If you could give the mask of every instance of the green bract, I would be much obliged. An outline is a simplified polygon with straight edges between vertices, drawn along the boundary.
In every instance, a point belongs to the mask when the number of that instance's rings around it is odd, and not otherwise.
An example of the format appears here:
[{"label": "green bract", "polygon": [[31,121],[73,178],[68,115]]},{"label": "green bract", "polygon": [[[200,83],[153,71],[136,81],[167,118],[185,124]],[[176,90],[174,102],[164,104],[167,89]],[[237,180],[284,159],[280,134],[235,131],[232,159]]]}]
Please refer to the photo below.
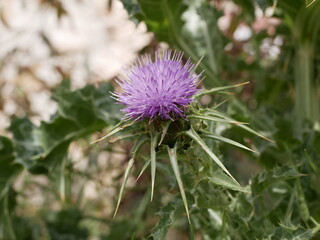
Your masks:
[{"label": "green bract", "polygon": [[204,90],[194,96],[194,102],[189,106],[189,110],[186,114],[186,119],[170,120],[163,120],[159,119],[139,121],[132,120],[119,122],[118,124],[109,130],[108,134],[101,138],[93,142],[94,143],[103,140],[108,140],[112,142],[122,139],[130,139],[136,142],[132,151],[132,157],[128,164],[120,191],[114,215],[115,217],[119,207],[129,175],[136,159],[137,154],[140,148],[145,144],[150,145],[150,157],[143,167],[137,179],[139,178],[149,165],[151,165],[151,200],[153,199],[156,174],[157,158],[157,152],[162,155],[166,154],[172,167],[181,195],[189,221],[190,223],[189,209],[183,183],[181,177],[179,165],[178,166],[179,159],[183,159],[187,149],[194,145],[199,146],[211,159],[216,164],[217,168],[224,171],[214,175],[211,181],[218,185],[238,191],[248,192],[248,190],[240,185],[227,169],[219,158],[206,143],[204,139],[212,139],[233,145],[240,148],[257,153],[257,152],[233,140],[221,136],[209,131],[207,126],[211,123],[233,124],[242,128],[251,133],[263,138],[267,139],[257,132],[245,125],[245,123],[239,122],[218,111],[217,106],[212,108],[206,108],[202,107],[199,100],[203,95],[217,93],[246,84],[248,82],[231,86],[214,88],[209,90]]}]

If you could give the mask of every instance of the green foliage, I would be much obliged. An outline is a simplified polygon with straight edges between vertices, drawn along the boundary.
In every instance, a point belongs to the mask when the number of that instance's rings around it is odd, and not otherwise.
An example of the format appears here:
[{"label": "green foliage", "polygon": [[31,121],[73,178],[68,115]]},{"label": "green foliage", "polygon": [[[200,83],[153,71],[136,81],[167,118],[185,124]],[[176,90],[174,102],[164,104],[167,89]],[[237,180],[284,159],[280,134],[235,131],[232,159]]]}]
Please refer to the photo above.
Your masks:
[{"label": "green foliage", "polygon": [[[214,1],[197,0],[121,0],[133,21],[145,21],[149,31],[155,33],[155,44],[164,41],[172,48],[180,49],[196,63],[203,57],[198,64],[198,72],[205,70],[203,84],[212,89],[198,93],[185,120],[163,123],[153,129],[146,123],[121,121],[120,107],[110,98],[111,84],[105,82],[98,87],[90,85],[75,91],[70,90],[69,82],[65,81],[53,91],[53,98],[58,104],[58,110],[49,121],[34,125],[28,116],[12,118],[7,137],[0,135],[0,239],[105,239],[232,239],[239,240],[266,239],[319,239],[320,225],[320,171],[319,92],[318,80],[319,64],[319,0],[305,8],[305,1],[233,0],[242,9],[233,20],[231,33],[222,34],[217,25],[218,18],[224,13],[215,7]],[[262,10],[275,6],[275,17],[282,20],[275,33],[284,39],[279,58],[271,60],[264,60],[260,48],[262,39],[275,38],[264,31],[254,33],[246,43],[239,43],[230,37],[238,24],[252,24],[255,20],[255,9],[258,5]],[[114,145],[124,150],[126,157],[112,174],[112,184],[99,188],[106,198],[105,189],[118,187],[119,197],[107,206],[83,199],[84,186],[77,185],[80,178],[90,183],[100,181],[96,163],[99,151],[114,151]],[[27,178],[24,185],[18,192],[16,185],[24,174],[31,178],[40,175],[50,182],[45,186],[37,185],[43,195],[47,195],[45,206],[36,212],[24,205],[24,199],[30,197],[27,190],[33,186]],[[68,149],[73,141],[81,141],[90,160],[85,171],[78,171],[68,157]],[[89,148],[89,136],[110,126],[107,134],[94,142],[101,142]],[[224,84],[233,80],[251,83],[240,88],[233,89],[241,85]],[[212,101],[199,108],[203,96],[211,94]],[[236,48],[227,53],[224,49],[228,43]],[[104,208],[112,209],[114,216],[104,213]],[[231,96],[228,91],[237,91],[238,96]],[[251,48],[253,54],[244,49],[245,44]],[[132,183],[131,177],[137,178],[136,184]],[[226,93],[229,101],[225,103]],[[113,146],[106,143],[116,142]]]},{"label": "green foliage", "polygon": [[88,238],[89,234],[89,230],[80,226],[80,222],[83,217],[82,213],[79,209],[69,208],[71,209],[66,209],[59,212],[48,213],[46,217],[46,223],[51,239],[55,240],[64,239],[77,240],[75,239],[83,240]]},{"label": "green foliage", "polygon": [[0,198],[4,195],[7,190],[9,186],[9,183],[16,174],[21,170],[21,166],[15,163],[14,149],[12,141],[8,138],[1,136],[0,139]]},{"label": "green foliage", "polygon": [[[10,212],[8,198],[12,198],[9,191],[12,184],[12,180],[20,173],[23,168],[27,169],[33,174],[46,174],[51,175],[56,168],[60,167],[67,154],[68,147],[72,141],[86,136],[104,128],[110,124],[114,124],[119,118],[119,111],[118,106],[114,104],[112,99],[106,97],[106,93],[112,90],[110,84],[103,84],[98,88],[88,85],[82,89],[75,91],[70,91],[68,82],[64,82],[55,92],[54,97],[58,103],[59,109],[49,122],[42,122],[40,126],[36,126],[26,117],[20,118],[14,117],[8,130],[12,133],[13,139],[0,136],[0,200],[3,211],[1,214],[4,220],[0,222],[0,228],[5,236],[11,236],[10,239],[15,239],[14,232],[11,220],[9,216]],[[54,228],[60,226],[48,224],[53,239],[62,239],[55,232]],[[69,229],[71,233],[72,239],[80,239],[72,234],[75,232]],[[78,234],[83,235],[81,230]],[[61,218],[60,213],[57,218]],[[70,221],[70,217],[65,220]],[[82,239],[87,239],[84,235]],[[59,222],[61,220],[53,220]],[[70,227],[74,224],[70,223]]]},{"label": "green foliage", "polygon": [[161,217],[157,224],[152,230],[151,236],[150,234],[151,239],[158,240],[165,239],[165,237],[169,229],[175,222],[177,218],[181,213],[183,210],[183,204],[181,200],[176,198],[175,199],[171,199],[173,200],[165,206],[161,208],[160,212],[157,214]]},{"label": "green foliage", "polygon": [[34,173],[44,173],[60,165],[62,160],[65,156],[69,145],[73,140],[80,138],[101,129],[109,124],[114,123],[116,119],[120,119],[117,106],[113,104],[113,101],[106,97],[106,93],[111,90],[110,84],[104,84],[98,89],[89,85],[84,88],[77,91],[71,92],[66,83],[57,89],[54,95],[54,99],[59,103],[59,109],[49,122],[42,122],[39,127],[32,124],[28,118],[13,118],[10,126],[8,130],[12,132],[16,157],[15,161]]}]

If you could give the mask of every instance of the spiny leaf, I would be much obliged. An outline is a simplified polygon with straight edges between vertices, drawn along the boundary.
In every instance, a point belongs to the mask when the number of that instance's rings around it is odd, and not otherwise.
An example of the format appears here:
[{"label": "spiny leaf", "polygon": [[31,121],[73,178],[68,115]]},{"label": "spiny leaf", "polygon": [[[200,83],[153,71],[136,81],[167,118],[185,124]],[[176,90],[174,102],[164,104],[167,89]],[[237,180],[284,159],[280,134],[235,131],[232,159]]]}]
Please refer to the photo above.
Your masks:
[{"label": "spiny leaf", "polygon": [[151,201],[153,200],[154,188],[155,181],[156,167],[156,150],[158,137],[158,133],[155,133],[151,135],[150,155],[151,165]]},{"label": "spiny leaf", "polygon": [[307,8],[311,6],[316,0],[306,0],[306,6]]},{"label": "spiny leaf", "polygon": [[111,143],[114,143],[121,140],[133,138],[138,136],[142,134],[140,133],[127,133],[129,134],[124,134],[120,136],[116,136],[112,138],[107,142]]},{"label": "spiny leaf", "polygon": [[[205,113],[206,112],[210,115],[212,115],[218,117],[223,118],[229,121],[237,121],[220,112],[210,109],[205,109]],[[273,142],[275,142],[274,141],[262,135],[254,130],[243,124],[238,124],[236,125],[243,129],[251,133],[268,141]]]},{"label": "spiny leaf", "polygon": [[189,213],[187,201],[184,189],[183,183],[181,179],[180,172],[177,160],[177,146],[176,144],[172,150],[172,148],[170,149],[167,145],[167,148],[171,164],[180,190],[181,195],[184,205],[187,215],[189,223],[191,223]]},{"label": "spiny leaf", "polygon": [[148,137],[146,136],[141,136],[137,141],[134,147],[133,146],[132,155],[135,159],[135,157],[137,153],[143,145],[148,139]]},{"label": "spiny leaf", "polygon": [[218,108],[229,100],[230,99],[226,99],[221,102],[212,107],[212,109],[217,109]]},{"label": "spiny leaf", "polygon": [[134,164],[136,155],[139,150],[146,141],[147,139],[147,137],[143,136],[145,137],[142,137],[138,140],[133,149],[132,156],[132,157],[129,161],[124,175],[124,179],[122,184],[120,190],[116,207],[113,217],[114,219],[116,215],[123,195],[128,178],[132,169],[133,165]]},{"label": "spiny leaf", "polygon": [[235,124],[244,124],[246,123],[236,121],[234,120],[228,120],[223,118],[219,118],[210,116],[194,114],[190,115],[188,115],[187,118],[192,119],[198,119],[211,121],[220,122]]},{"label": "spiny leaf", "polygon": [[298,202],[299,209],[300,215],[303,221],[307,222],[309,220],[310,216],[309,208],[308,207],[303,190],[302,189],[301,183],[299,178],[297,178],[296,181],[296,195]]},{"label": "spiny leaf", "polygon": [[205,180],[221,186],[234,190],[242,192],[246,192],[246,193],[250,192],[249,190],[243,187],[236,181],[232,178],[222,172],[223,171],[218,170],[213,172],[212,176],[203,178],[203,179],[200,180]]},{"label": "spiny leaf", "polygon": [[197,62],[198,63],[194,64],[193,68],[191,69],[191,73],[195,73],[196,71],[196,70],[204,57],[203,55]]},{"label": "spiny leaf", "polygon": [[116,207],[113,217],[114,219],[116,215],[119,207],[120,205],[121,200],[125,189],[125,186],[126,184],[131,171],[134,163],[134,158],[131,158],[126,169],[123,182],[121,186],[119,194],[117,203]]},{"label": "spiny leaf", "polygon": [[134,121],[129,123],[122,126],[122,125],[124,122],[125,121],[120,121],[117,125],[112,128],[106,135],[90,143],[93,144],[99,142],[110,137],[119,132],[125,128],[134,124],[136,122]]},{"label": "spiny leaf", "polygon": [[277,227],[273,233],[267,239],[273,240],[276,239],[285,239],[300,240],[304,240],[311,239],[313,234],[312,235],[313,231],[310,229],[305,229],[302,227],[301,226],[293,228],[284,226],[279,225],[281,226],[279,227]]},{"label": "spiny leaf", "polygon": [[296,168],[297,167],[287,166],[283,166],[278,168],[277,168],[267,171],[260,173],[253,178],[251,186],[252,191],[256,194],[259,194],[264,191],[264,190],[275,182],[279,180],[290,179],[300,177],[304,175],[300,173],[299,173]]},{"label": "spiny leaf", "polygon": [[141,176],[149,165],[151,161],[151,159],[149,159],[144,165],[141,170],[137,178],[136,179],[137,182]]},{"label": "spiny leaf", "polygon": [[201,133],[201,137],[214,139],[219,140],[221,141],[235,146],[252,152],[259,154],[259,153],[251,149],[240,143],[230,139],[217,135],[215,135],[215,134],[204,131]]},{"label": "spiny leaf", "polygon": [[199,98],[203,96],[204,95],[210,94],[222,91],[229,89],[230,89],[242,86],[247,84],[250,82],[243,82],[245,83],[241,83],[234,85],[230,86],[218,87],[207,90],[205,90],[195,95],[195,98]]},{"label": "spiny leaf", "polygon": [[163,126],[163,128],[160,140],[158,146],[160,146],[162,142],[165,137],[169,127],[171,123],[171,121],[166,122]]},{"label": "spiny leaf", "polygon": [[166,206],[162,207],[159,213],[158,214],[160,215],[160,219],[157,224],[152,230],[151,237],[155,240],[160,240],[164,239],[167,233],[169,228],[173,225],[176,220],[176,218],[180,215],[183,210],[182,201],[181,203],[180,197],[178,200],[178,196],[175,196]]},{"label": "spiny leaf", "polygon": [[187,131],[186,130],[186,134],[199,144],[203,149],[216,163],[221,169],[225,172],[235,181],[236,181],[233,177],[225,167],[219,159],[210,149],[203,141],[200,137],[195,131],[192,126],[191,129]]}]

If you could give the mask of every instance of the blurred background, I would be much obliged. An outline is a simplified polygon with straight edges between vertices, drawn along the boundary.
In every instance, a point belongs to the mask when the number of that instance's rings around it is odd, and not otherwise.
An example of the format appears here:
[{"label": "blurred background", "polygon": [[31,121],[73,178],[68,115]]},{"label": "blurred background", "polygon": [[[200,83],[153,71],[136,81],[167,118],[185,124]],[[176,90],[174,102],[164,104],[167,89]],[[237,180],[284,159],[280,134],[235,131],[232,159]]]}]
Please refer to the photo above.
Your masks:
[{"label": "blurred background", "polygon": [[[293,238],[297,232],[310,231],[312,225],[320,221],[319,190],[316,184],[319,180],[320,152],[320,92],[319,83],[320,61],[319,42],[320,16],[319,1],[288,0],[63,0],[0,0],[0,163],[0,239],[144,239],[148,236],[159,239],[189,239],[189,232],[196,239],[285,239],[271,237],[280,236],[290,239],[311,239],[307,238]],[[117,217],[111,220],[125,168],[130,157],[131,142],[111,144],[103,142],[93,145],[89,143],[100,137],[121,118],[120,107],[108,95],[116,87],[115,78],[122,68],[128,66],[141,54],[151,53],[160,48],[181,50],[196,63],[202,57],[198,71],[205,70],[204,87],[209,88],[249,81],[251,82],[228,96],[228,105],[222,108],[236,120],[249,122],[253,128],[276,141],[271,143],[249,135],[234,127],[222,128],[222,133],[259,151],[261,155],[254,155],[224,146],[218,146],[226,164],[243,185],[252,184],[258,175],[260,183],[271,178],[285,191],[278,195],[265,186],[246,198],[239,195],[239,208],[230,210],[245,222],[236,227],[229,218],[231,232],[223,232],[212,212],[197,220],[192,231],[183,216],[156,214],[177,193],[163,172],[158,179],[157,200],[149,204],[149,177],[147,173],[136,183],[135,178],[143,164],[139,163],[128,181],[126,194]],[[314,213],[313,220],[293,211],[303,199],[309,211]],[[253,212],[257,200],[262,194],[271,204]],[[211,106],[220,96],[202,98],[203,104]],[[310,176],[297,184],[293,179],[299,175],[293,169]],[[285,230],[279,235],[280,222],[294,230]],[[290,192],[299,189],[296,203]],[[219,214],[225,210],[226,206],[217,206]],[[244,230],[247,223],[250,229],[263,226],[256,230]],[[301,183],[307,190],[300,192]],[[279,173],[273,169],[284,167]],[[289,207],[284,207],[290,201],[294,201]],[[289,214],[292,221],[287,223]]]},{"label": "blurred background", "polygon": [[31,116],[35,124],[42,120],[49,120],[50,116],[58,109],[55,102],[51,100],[51,89],[59,84],[66,76],[70,79],[72,89],[81,88],[90,83],[98,84],[104,81],[110,81],[119,71],[122,67],[132,62],[140,51],[151,42],[152,35],[147,32],[144,22],[137,25],[128,19],[129,15],[120,1],[66,1],[1,1],[1,94],[2,98],[1,121],[1,128],[9,127],[9,116],[16,114],[23,116],[27,111]]}]

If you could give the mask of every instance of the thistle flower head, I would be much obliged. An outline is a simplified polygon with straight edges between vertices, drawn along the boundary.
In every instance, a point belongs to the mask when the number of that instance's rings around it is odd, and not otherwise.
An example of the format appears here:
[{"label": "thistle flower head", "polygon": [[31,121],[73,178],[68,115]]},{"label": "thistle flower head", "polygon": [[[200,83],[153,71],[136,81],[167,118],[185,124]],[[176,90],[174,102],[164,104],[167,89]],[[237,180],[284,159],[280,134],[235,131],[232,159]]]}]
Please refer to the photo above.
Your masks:
[{"label": "thistle flower head", "polygon": [[169,50],[161,52],[156,52],[153,62],[151,55],[146,55],[138,59],[134,65],[124,71],[117,81],[123,91],[120,93],[113,93],[115,99],[122,104],[126,106],[122,111],[126,113],[125,119],[133,119],[137,120],[150,119],[152,120],[157,118],[165,120],[184,117],[187,107],[192,101],[191,97],[197,92],[197,80],[201,74],[197,75],[193,74],[194,63],[193,65],[189,59],[184,65],[182,61],[183,52],[174,52]]}]

